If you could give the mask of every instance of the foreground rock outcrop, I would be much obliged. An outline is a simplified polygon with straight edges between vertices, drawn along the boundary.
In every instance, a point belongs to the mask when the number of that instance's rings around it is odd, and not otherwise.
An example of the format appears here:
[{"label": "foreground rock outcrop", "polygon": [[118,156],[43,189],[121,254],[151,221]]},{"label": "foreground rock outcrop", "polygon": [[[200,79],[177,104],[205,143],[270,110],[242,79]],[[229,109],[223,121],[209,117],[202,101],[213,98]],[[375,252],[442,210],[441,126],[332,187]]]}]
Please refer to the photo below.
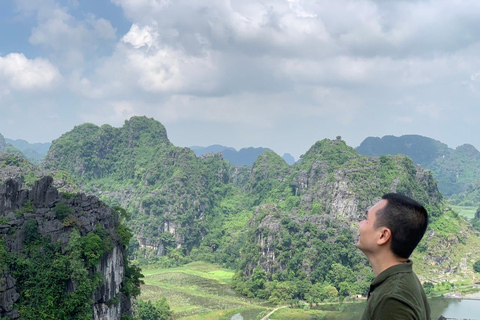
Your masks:
[{"label": "foreground rock outcrop", "polygon": [[[78,234],[81,239],[88,235],[95,235],[101,230],[103,236],[102,241],[108,245],[108,250],[95,249],[91,251],[90,255],[99,254],[98,261],[91,259],[96,264],[89,265],[88,271],[89,277],[98,276],[102,279],[91,296],[91,311],[94,319],[120,319],[122,314],[130,314],[130,300],[121,290],[125,277],[125,247],[118,232],[120,224],[118,216],[113,209],[105,205],[95,197],[82,194],[61,194],[53,185],[53,177],[44,177],[36,182],[31,190],[22,189],[22,183],[18,180],[8,179],[0,188],[0,241],[4,248],[0,248],[0,316],[18,320],[21,316],[16,306],[22,294],[19,288],[17,280],[9,269],[8,255],[23,253],[34,236],[60,246],[62,253],[69,254],[69,243],[73,233]],[[64,290],[66,294],[76,291],[82,284],[76,282],[72,275],[72,279],[66,281]]]}]

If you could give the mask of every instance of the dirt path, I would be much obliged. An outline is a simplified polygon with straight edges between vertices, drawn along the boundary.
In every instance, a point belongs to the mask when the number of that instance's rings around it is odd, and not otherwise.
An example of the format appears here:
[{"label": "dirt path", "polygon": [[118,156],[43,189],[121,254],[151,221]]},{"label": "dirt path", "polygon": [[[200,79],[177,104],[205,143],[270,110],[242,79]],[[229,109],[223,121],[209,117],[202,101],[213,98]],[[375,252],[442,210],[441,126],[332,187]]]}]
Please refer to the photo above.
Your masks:
[{"label": "dirt path", "polygon": [[282,309],[287,307],[289,306],[281,306],[283,307],[279,307],[273,310],[260,320],[265,320],[269,319],[270,316],[274,313],[280,309]]}]

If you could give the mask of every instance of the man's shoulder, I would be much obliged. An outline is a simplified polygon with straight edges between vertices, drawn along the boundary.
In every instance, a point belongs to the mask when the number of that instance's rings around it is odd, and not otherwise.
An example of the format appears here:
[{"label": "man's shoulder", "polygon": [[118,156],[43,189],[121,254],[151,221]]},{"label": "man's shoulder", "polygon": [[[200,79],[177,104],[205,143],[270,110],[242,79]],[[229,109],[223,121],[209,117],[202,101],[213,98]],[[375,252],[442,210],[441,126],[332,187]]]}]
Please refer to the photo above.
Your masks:
[{"label": "man's shoulder", "polygon": [[372,292],[368,303],[370,312],[374,319],[382,319],[383,315],[387,316],[393,314],[403,315],[402,319],[423,319],[425,312],[429,314],[429,308],[424,291],[418,279],[414,273],[399,273],[391,276],[382,283]]},{"label": "man's shoulder", "polygon": [[399,290],[417,288],[422,288],[421,284],[419,280],[413,271],[408,272],[402,272],[394,274],[388,277],[383,283],[378,286],[379,289],[395,290]]}]

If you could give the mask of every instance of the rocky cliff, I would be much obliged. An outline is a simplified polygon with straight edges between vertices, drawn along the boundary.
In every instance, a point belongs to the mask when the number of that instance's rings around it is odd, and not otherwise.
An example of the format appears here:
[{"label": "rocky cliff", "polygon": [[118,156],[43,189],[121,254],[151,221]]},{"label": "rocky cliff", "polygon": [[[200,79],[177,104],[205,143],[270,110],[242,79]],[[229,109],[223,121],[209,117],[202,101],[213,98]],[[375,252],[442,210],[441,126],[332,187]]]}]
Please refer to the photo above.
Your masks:
[{"label": "rocky cliff", "polygon": [[[73,319],[90,314],[96,319],[120,319],[121,314],[128,314],[130,309],[130,301],[121,289],[125,278],[125,247],[118,232],[120,224],[118,215],[95,197],[82,194],[62,194],[53,186],[53,177],[45,177],[35,182],[32,189],[22,189],[22,181],[10,179],[0,186],[0,238],[2,246],[0,253],[0,266],[3,270],[0,276],[0,317],[7,317],[12,319],[29,318],[28,304],[34,301],[42,302],[50,294],[55,297],[51,290],[44,292],[32,282],[35,269],[43,271],[38,277],[53,277],[45,280],[51,288],[60,288],[59,301],[47,311],[56,314],[55,319]],[[42,256],[47,256],[47,265],[39,264],[46,257],[38,257],[38,252],[43,252]],[[89,279],[97,279],[92,287],[86,287]],[[79,305],[79,301],[89,304],[85,310]],[[59,264],[62,264],[66,274],[57,270]],[[45,309],[46,305],[33,305],[33,308]],[[27,264],[36,263],[33,270]],[[43,292],[44,297],[34,295]],[[85,282],[79,281],[84,276]]]},{"label": "rocky cliff", "polygon": [[25,159],[13,154],[5,153],[0,152],[0,184],[10,179],[16,179],[22,183],[22,188],[29,188],[33,187],[34,182],[44,177],[49,176],[53,176],[53,186],[61,192],[79,192],[80,190],[77,184],[67,172],[55,170],[45,170],[31,163]]},{"label": "rocky cliff", "polygon": [[2,134],[0,132],[0,152],[2,152],[6,146],[6,142]]}]

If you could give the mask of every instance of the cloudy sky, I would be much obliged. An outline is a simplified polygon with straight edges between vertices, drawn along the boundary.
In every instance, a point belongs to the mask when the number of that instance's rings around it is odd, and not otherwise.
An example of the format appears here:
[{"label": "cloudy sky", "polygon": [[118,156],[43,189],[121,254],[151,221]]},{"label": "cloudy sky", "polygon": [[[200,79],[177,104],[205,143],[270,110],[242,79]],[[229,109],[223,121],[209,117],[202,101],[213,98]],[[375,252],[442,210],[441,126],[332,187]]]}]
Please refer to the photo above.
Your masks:
[{"label": "cloudy sky", "polygon": [[84,122],[120,126],[133,115],[145,115],[164,123],[172,143],[182,146],[222,144],[239,148],[249,146],[269,147],[281,154],[288,152],[299,158],[317,139],[341,137],[354,148],[367,136],[419,134],[434,138],[454,147],[468,142],[480,148],[480,0],[392,1],[386,0],[109,0],[1,0],[0,8],[0,133],[9,138],[40,142],[50,141]]}]

